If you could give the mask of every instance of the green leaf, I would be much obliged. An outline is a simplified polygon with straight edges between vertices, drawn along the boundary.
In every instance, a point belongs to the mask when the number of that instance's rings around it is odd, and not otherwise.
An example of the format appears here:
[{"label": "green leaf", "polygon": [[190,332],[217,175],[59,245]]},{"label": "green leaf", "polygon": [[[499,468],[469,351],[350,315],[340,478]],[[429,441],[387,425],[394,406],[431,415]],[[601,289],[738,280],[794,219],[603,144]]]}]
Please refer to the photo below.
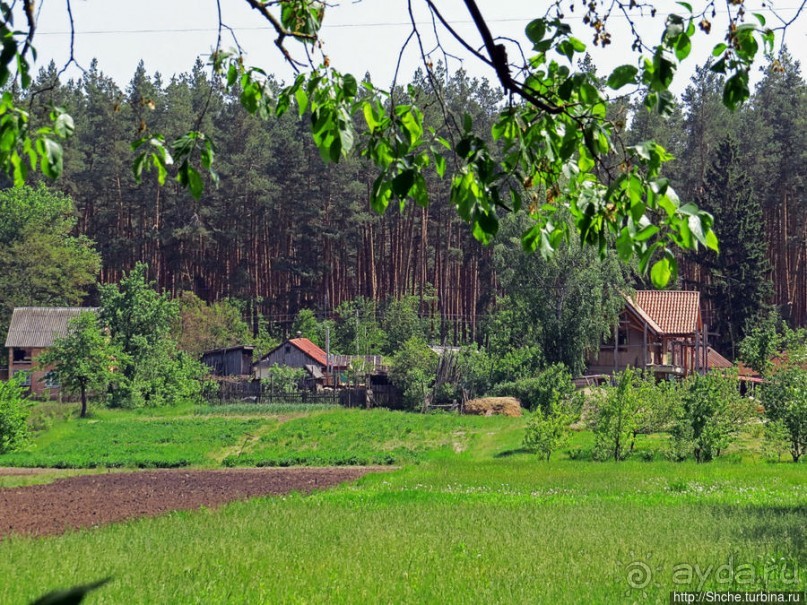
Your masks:
[{"label": "green leaf", "polygon": [[647,240],[657,234],[660,230],[658,226],[651,224],[649,224],[642,229],[634,235],[634,240],[638,242],[642,242]]},{"label": "green leaf", "polygon": [[442,178],[445,176],[446,168],[446,160],[443,155],[438,153],[434,153],[435,169],[439,177]]},{"label": "green leaf", "polygon": [[145,153],[141,153],[134,159],[132,167],[133,173],[135,180],[138,184],[142,181],[142,174],[147,158]]},{"label": "green leaf", "polygon": [[227,73],[227,86],[232,87],[235,83],[238,77],[238,69],[234,61],[229,66]]},{"label": "green leaf", "polygon": [[616,247],[620,258],[624,261],[626,261],[630,259],[633,253],[633,240],[627,228],[623,228],[616,240]]},{"label": "green leaf", "polygon": [[525,29],[526,36],[533,44],[537,44],[544,38],[546,31],[546,23],[544,19],[535,19],[528,24]]},{"label": "green leaf", "polygon": [[669,283],[673,274],[673,262],[668,256],[664,256],[653,264],[650,273],[651,280],[654,286],[659,289],[665,288]]},{"label": "green leaf", "polygon": [[308,96],[303,87],[299,87],[294,91],[295,98],[298,108],[298,113],[301,118],[304,114],[308,105]]},{"label": "green leaf", "polygon": [[723,98],[724,105],[732,111],[738,108],[743,102],[749,98],[750,92],[748,85],[748,74],[747,70],[740,70],[729,78],[724,85]]},{"label": "green leaf", "polygon": [[599,93],[595,87],[589,83],[585,82],[581,86],[579,91],[581,100],[585,103],[590,105],[597,103],[600,99]]},{"label": "green leaf", "polygon": [[[341,153],[348,154],[352,148],[354,143],[354,138],[353,133],[349,125],[345,125],[345,127],[339,130],[339,137],[341,145]],[[339,157],[338,155],[337,158],[332,161],[339,162]]]},{"label": "green leaf", "polygon": [[41,158],[41,170],[48,178],[55,179],[61,175],[63,168],[63,151],[61,145],[55,141],[46,137],[37,140],[37,144]]},{"label": "green leaf", "polygon": [[724,53],[727,48],[728,48],[727,44],[721,42],[714,46],[713,50],[712,51],[712,57],[716,57]]},{"label": "green leaf", "polygon": [[681,33],[678,37],[676,41],[675,48],[675,52],[676,58],[680,61],[682,61],[688,57],[691,51],[692,47],[691,41],[689,37],[686,33]]},{"label": "green leaf", "polygon": [[357,82],[354,76],[350,74],[343,74],[343,91],[346,97],[351,98],[355,97],[357,93]]},{"label": "green leaf", "polygon": [[414,146],[418,144],[423,134],[422,115],[417,108],[412,107],[412,108],[401,115],[401,122],[404,128],[407,132],[409,136],[411,145]]},{"label": "green leaf", "polygon": [[373,133],[380,124],[380,123],[376,118],[371,102],[365,101],[362,105],[363,114],[365,118],[365,122],[367,123],[370,133]]},{"label": "green leaf", "polygon": [[613,71],[608,78],[607,83],[608,87],[616,90],[628,84],[635,84],[637,81],[638,68],[632,65],[621,65],[613,70]]},{"label": "green leaf", "polygon": [[73,118],[68,114],[60,111],[54,122],[54,131],[59,137],[66,138],[72,136],[75,130]]},{"label": "green leaf", "polygon": [[397,197],[403,199],[408,195],[415,179],[415,173],[414,169],[407,169],[398,174],[392,181],[392,190]]},{"label": "green leaf", "polygon": [[390,184],[385,178],[386,174],[381,174],[376,179],[373,185],[370,202],[373,210],[379,214],[383,214],[386,210],[389,204],[392,194],[392,189]]},{"label": "green leaf", "polygon": [[498,233],[499,223],[497,216],[492,212],[479,211],[476,215],[476,224],[485,236],[476,238],[486,244]]},{"label": "green leaf", "polygon": [[708,248],[716,252],[719,252],[719,242],[717,236],[711,228],[705,232],[705,243]]},{"label": "green leaf", "polygon": [[575,52],[581,53],[586,50],[586,45],[582,41],[578,39],[573,37],[569,37],[568,40],[572,47]]},{"label": "green leaf", "polygon": [[188,188],[192,196],[196,199],[200,199],[204,188],[202,179],[200,174],[196,169],[191,166],[187,166],[187,182]]}]

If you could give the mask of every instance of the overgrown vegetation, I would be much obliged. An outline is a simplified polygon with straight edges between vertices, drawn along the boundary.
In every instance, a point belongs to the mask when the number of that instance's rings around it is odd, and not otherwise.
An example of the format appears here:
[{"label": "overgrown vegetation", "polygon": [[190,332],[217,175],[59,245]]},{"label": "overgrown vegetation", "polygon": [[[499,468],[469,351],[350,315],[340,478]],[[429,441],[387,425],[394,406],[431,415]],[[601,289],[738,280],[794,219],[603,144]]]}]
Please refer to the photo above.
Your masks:
[{"label": "overgrown vegetation", "polygon": [[21,375],[6,381],[0,381],[0,455],[12,452],[26,444],[28,439],[28,429],[27,422],[29,411],[29,405],[24,396],[24,389],[21,384]]}]

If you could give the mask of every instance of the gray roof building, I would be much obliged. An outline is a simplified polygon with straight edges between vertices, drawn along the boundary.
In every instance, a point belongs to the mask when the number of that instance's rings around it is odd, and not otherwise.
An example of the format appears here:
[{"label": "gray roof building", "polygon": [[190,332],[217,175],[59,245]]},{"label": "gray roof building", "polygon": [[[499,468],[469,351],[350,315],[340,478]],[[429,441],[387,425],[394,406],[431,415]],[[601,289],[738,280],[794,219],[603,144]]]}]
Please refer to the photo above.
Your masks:
[{"label": "gray roof building", "polygon": [[53,345],[55,339],[67,336],[69,320],[84,312],[94,312],[99,310],[95,307],[22,307],[14,308],[5,344],[5,348],[47,348]]}]

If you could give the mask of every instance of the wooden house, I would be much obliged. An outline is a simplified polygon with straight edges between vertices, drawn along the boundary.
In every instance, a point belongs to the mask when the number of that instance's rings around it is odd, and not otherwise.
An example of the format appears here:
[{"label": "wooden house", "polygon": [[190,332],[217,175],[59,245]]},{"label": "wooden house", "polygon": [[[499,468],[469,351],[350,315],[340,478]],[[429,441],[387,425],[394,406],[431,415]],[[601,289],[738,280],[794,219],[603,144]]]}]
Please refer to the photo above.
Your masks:
[{"label": "wooden house", "polygon": [[55,395],[59,390],[59,384],[52,378],[47,368],[38,368],[36,362],[38,356],[52,345],[56,339],[66,336],[68,332],[68,324],[71,319],[85,312],[96,312],[96,308],[84,307],[58,308],[36,307],[21,307],[13,310],[5,345],[8,350],[8,376],[12,377],[19,372],[27,372],[25,383],[34,394],[47,394]]},{"label": "wooden house", "polygon": [[241,345],[205,351],[201,358],[201,362],[205,365],[209,367],[212,375],[218,377],[250,377],[252,373],[254,346]]},{"label": "wooden house", "polygon": [[353,356],[329,354],[307,338],[298,337],[286,341],[265,355],[254,367],[255,378],[261,380],[268,376],[268,369],[275,365],[304,369],[308,373],[307,381],[309,385],[328,386],[336,387],[345,384],[349,381],[349,370],[356,367],[360,364],[364,373],[370,375],[383,374],[386,370],[382,364],[382,357],[377,355],[359,356]]},{"label": "wooden house", "polygon": [[631,296],[625,296],[625,308],[621,313],[612,338],[601,346],[597,354],[588,361],[588,373],[595,375],[619,372],[629,367],[651,371],[659,377],[684,376],[705,370],[713,366],[731,364],[709,346],[707,326],[703,323],[700,304],[700,294],[696,291],[648,291],[637,291]]}]

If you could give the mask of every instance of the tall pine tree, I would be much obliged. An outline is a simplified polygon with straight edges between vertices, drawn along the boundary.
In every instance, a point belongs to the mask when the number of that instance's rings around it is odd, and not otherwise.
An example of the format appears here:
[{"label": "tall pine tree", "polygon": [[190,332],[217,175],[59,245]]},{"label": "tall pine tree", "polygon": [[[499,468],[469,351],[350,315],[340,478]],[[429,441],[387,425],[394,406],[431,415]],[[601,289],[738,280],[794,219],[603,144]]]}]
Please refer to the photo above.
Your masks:
[{"label": "tall pine tree", "polygon": [[718,332],[718,342],[724,352],[734,357],[747,321],[755,316],[769,303],[772,292],[769,263],[766,258],[766,246],[761,205],[754,195],[749,178],[745,171],[734,139],[728,135],[719,145],[707,170],[699,196],[699,204],[714,215],[720,241],[720,254],[705,253],[698,259],[708,278],[703,288],[712,310],[710,330]]}]

